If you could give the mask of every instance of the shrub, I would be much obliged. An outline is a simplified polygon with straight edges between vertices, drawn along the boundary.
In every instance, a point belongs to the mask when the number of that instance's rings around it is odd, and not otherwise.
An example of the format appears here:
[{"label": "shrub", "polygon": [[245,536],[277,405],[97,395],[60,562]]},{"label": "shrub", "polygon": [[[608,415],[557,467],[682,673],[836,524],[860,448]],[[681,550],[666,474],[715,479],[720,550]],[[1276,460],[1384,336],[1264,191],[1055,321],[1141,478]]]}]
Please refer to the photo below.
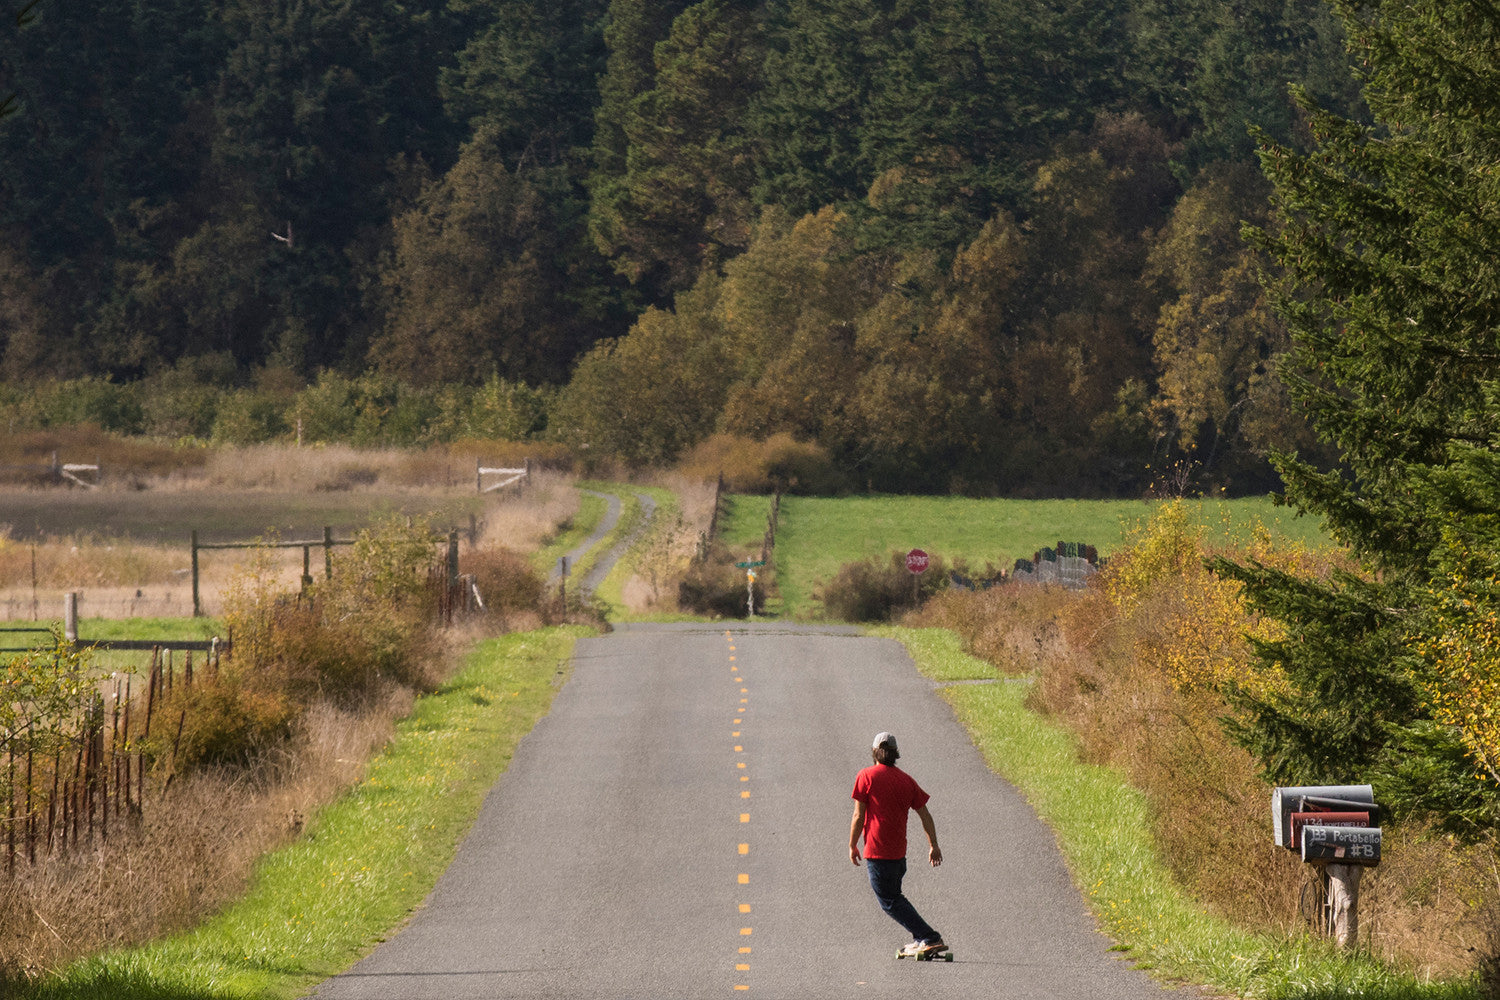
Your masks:
[{"label": "shrub", "polygon": [[679,471],[690,478],[712,481],[722,474],[729,492],[763,494],[780,490],[797,494],[828,495],[841,492],[847,485],[826,449],[815,443],[798,441],[787,433],[779,433],[763,440],[722,433],[712,436],[693,448],[679,466]]},{"label": "shrub", "polygon": [[[720,543],[713,543],[703,559],[693,560],[678,584],[678,602],[681,609],[689,612],[727,618],[743,618],[748,616],[746,576],[744,570],[734,565],[738,558]],[[754,599],[757,610],[765,607],[767,598],[763,573],[754,583]]]},{"label": "shrub", "polygon": [[215,444],[258,444],[287,437],[289,429],[285,416],[286,399],[281,392],[247,389],[228,393],[220,402],[213,422],[211,437]]},{"label": "shrub", "polygon": [[888,622],[899,612],[917,607],[923,599],[937,593],[945,586],[946,572],[941,557],[932,557],[928,570],[924,574],[913,575],[905,567],[905,552],[895,551],[885,561],[874,558],[845,564],[817,595],[829,617],[852,622]]},{"label": "shrub", "polygon": [[32,386],[30,406],[39,425],[47,427],[90,425],[118,434],[138,434],[142,432],[143,418],[137,385],[130,383],[120,384],[100,377],[84,377],[79,379],[42,381]]},{"label": "shrub", "polygon": [[203,676],[190,685],[181,684],[158,705],[151,734],[141,745],[148,758],[178,774],[186,774],[206,766],[247,764],[263,752],[283,742],[291,733],[298,711],[286,694],[268,685],[226,672]]},{"label": "shrub", "polygon": [[473,575],[476,586],[488,610],[500,613],[512,612],[538,608],[545,591],[545,581],[532,567],[525,556],[512,549],[501,547],[468,552],[459,563],[461,572]]},{"label": "shrub", "polygon": [[428,591],[428,572],[437,560],[429,524],[419,519],[409,524],[393,514],[359,533],[350,551],[335,558],[333,576],[304,595],[285,594],[277,585],[270,548],[254,551],[230,589],[224,618],[234,637],[236,668],[274,679],[300,704],[319,694],[336,699],[358,698],[389,682],[421,687],[426,681],[427,649],[433,610]]}]

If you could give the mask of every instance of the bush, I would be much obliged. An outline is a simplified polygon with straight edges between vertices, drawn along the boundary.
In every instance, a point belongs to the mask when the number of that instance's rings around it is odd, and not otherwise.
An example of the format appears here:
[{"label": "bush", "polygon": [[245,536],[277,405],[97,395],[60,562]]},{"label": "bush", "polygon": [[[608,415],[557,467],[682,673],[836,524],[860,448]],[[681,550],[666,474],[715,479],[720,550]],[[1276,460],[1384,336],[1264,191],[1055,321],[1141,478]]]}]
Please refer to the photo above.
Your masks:
[{"label": "bush", "polygon": [[242,765],[289,737],[298,711],[285,694],[269,686],[250,682],[226,672],[199,678],[193,685],[180,684],[157,707],[150,737],[142,745],[149,759],[177,774],[186,774],[205,766]]},{"label": "bush", "polygon": [[288,437],[289,429],[284,414],[287,402],[282,392],[246,389],[232,392],[221,398],[212,426],[211,437],[215,444],[258,444]]},{"label": "bush", "polygon": [[362,697],[386,682],[421,687],[426,681],[427,648],[434,607],[428,591],[428,572],[437,561],[430,525],[420,519],[409,525],[393,514],[360,532],[351,550],[335,559],[333,576],[304,595],[284,594],[276,585],[270,549],[255,551],[230,591],[224,618],[235,638],[236,668],[274,679],[300,704],[319,694],[338,700]]},{"label": "bush", "polygon": [[680,473],[694,479],[712,481],[722,474],[729,492],[755,494],[773,493],[778,490],[805,495],[829,495],[842,492],[847,484],[826,449],[815,443],[798,441],[786,432],[761,440],[722,433],[714,435],[693,448],[679,466]]},{"label": "bush", "polygon": [[[738,558],[717,542],[709,550],[704,559],[694,560],[685,573],[678,586],[678,602],[681,610],[723,618],[744,618],[748,616],[746,576],[744,570],[734,565]],[[767,597],[762,575],[754,585],[755,606],[759,610],[766,606]]]},{"label": "bush", "polygon": [[464,556],[460,564],[460,572],[473,575],[476,586],[488,610],[499,613],[536,609],[540,604],[546,588],[544,580],[533,568],[525,556],[511,549],[502,547],[470,552]]},{"label": "bush", "polygon": [[85,377],[76,379],[42,381],[33,386],[30,394],[32,411],[39,426],[58,427],[92,425],[106,431],[128,435],[141,433],[143,425],[138,386],[130,383],[121,384],[99,377]]},{"label": "bush", "polygon": [[932,557],[927,572],[914,576],[905,567],[905,552],[895,551],[884,561],[873,558],[843,565],[836,575],[817,595],[829,617],[850,622],[888,622],[900,612],[915,608],[925,599],[944,588],[946,581],[946,572],[941,557]]}]

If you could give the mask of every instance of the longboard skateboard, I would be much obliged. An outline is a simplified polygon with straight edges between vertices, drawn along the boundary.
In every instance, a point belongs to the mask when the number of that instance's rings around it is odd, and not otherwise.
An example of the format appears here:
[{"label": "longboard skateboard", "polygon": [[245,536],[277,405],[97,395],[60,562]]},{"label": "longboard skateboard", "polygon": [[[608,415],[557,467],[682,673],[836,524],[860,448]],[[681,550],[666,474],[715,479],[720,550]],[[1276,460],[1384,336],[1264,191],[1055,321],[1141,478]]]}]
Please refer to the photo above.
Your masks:
[{"label": "longboard skateboard", "polygon": [[945,961],[951,963],[954,959],[952,951],[948,949],[941,949],[921,952],[912,955],[900,950],[896,953],[897,960],[913,956],[917,961]]}]

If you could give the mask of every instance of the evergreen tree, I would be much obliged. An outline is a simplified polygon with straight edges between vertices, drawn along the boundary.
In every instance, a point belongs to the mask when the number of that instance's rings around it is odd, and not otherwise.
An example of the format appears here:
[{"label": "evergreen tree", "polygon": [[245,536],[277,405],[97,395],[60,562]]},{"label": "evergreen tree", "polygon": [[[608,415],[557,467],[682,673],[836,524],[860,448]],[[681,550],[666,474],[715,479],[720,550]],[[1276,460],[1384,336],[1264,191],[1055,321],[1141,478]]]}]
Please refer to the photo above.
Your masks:
[{"label": "evergreen tree", "polygon": [[[635,101],[653,88],[655,79],[655,47],[666,38],[677,15],[689,5],[688,0],[654,3],[647,0],[610,0],[603,33],[607,50],[606,69],[598,84],[599,90],[588,185],[592,205],[601,207],[622,200],[630,145],[625,128]],[[616,244],[602,208],[590,209],[590,231],[599,249],[608,255]]]},{"label": "evergreen tree", "polygon": [[[1263,139],[1262,160],[1284,225],[1254,237],[1284,274],[1275,291],[1293,343],[1288,390],[1343,461],[1326,471],[1287,455],[1278,459],[1289,503],[1320,518],[1361,563],[1363,574],[1340,574],[1327,581],[1300,580],[1254,565],[1220,567],[1243,581],[1256,606],[1283,622],[1287,638],[1260,646],[1261,659],[1284,674],[1286,682],[1264,697],[1241,692],[1238,735],[1278,781],[1370,780],[1400,807],[1434,809],[1467,830],[1499,816],[1495,787],[1471,780],[1475,762],[1465,760],[1464,730],[1434,716],[1435,693],[1448,662],[1437,651],[1497,607],[1468,582],[1500,561],[1500,526],[1490,506],[1496,469],[1489,456],[1500,434],[1496,387],[1500,382],[1500,271],[1492,263],[1500,249],[1500,122],[1492,112],[1500,98],[1500,10],[1489,0],[1341,0],[1337,5],[1362,66],[1376,126],[1364,126],[1323,110],[1300,93],[1316,148],[1305,155]],[[1442,597],[1475,589],[1469,606]]]},{"label": "evergreen tree", "polygon": [[750,15],[736,4],[722,0],[704,0],[676,17],[667,39],[655,46],[653,87],[630,101],[622,127],[628,144],[624,175],[597,190],[593,208],[594,236],[620,272],[658,298],[690,286],[703,267],[720,265],[747,245],[752,212],[747,193],[753,178],[752,152],[743,127],[744,110],[755,86],[757,57]]},{"label": "evergreen tree", "polygon": [[604,72],[603,0],[508,0],[499,4],[483,0],[452,0],[451,11],[474,25],[472,37],[458,54],[456,64],[442,69],[441,80],[448,116],[477,130],[483,124],[498,130],[497,137],[506,162],[512,169],[572,163],[591,142],[597,101],[596,79]]},{"label": "evergreen tree", "polygon": [[395,245],[381,277],[388,298],[387,323],[375,341],[368,361],[379,369],[417,385],[478,382],[494,373],[531,384],[563,382],[573,359],[598,339],[587,315],[571,297],[569,283],[589,284],[588,259],[579,257],[580,220],[559,216],[556,209],[571,203],[546,187],[549,182],[567,182],[557,171],[513,172],[506,167],[504,132],[498,125],[485,124],[466,146],[453,170],[425,187],[415,206],[394,220]]}]

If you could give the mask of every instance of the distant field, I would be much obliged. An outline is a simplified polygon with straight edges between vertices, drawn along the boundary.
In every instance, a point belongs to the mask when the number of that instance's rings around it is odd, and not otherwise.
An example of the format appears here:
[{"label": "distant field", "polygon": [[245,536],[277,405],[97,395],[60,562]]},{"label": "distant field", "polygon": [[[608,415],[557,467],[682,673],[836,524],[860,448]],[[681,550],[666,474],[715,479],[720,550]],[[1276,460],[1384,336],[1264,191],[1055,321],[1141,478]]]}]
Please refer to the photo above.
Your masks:
[{"label": "distant field", "polygon": [[[962,558],[977,569],[988,563],[1008,570],[1016,560],[1060,541],[1088,543],[1106,555],[1120,547],[1129,531],[1149,516],[1153,501],[983,500],[953,497],[857,497],[833,499],[785,497],[782,503],[776,549],[777,579],[784,603],[783,614],[812,617],[818,611],[812,596],[844,563],[917,547],[950,561]],[[1317,523],[1274,506],[1268,498],[1196,501],[1209,539],[1229,542],[1248,538],[1256,521],[1265,525],[1275,538],[1316,548],[1331,544]],[[765,528],[770,501],[766,497],[736,496],[723,534],[732,545],[757,546]]]},{"label": "distant field", "polygon": [[286,537],[321,537],[323,526],[331,526],[340,538],[368,525],[373,515],[391,511],[412,515],[430,515],[437,525],[467,526],[469,515],[483,512],[487,499],[478,495],[455,495],[454,491],[371,490],[315,492],[228,491],[211,489],[180,491],[84,491],[0,489],[0,526],[8,527],[11,539],[27,541],[48,537],[126,538],[145,543],[187,545],[191,531],[198,530],[202,541],[226,541],[256,538],[273,528]]}]

